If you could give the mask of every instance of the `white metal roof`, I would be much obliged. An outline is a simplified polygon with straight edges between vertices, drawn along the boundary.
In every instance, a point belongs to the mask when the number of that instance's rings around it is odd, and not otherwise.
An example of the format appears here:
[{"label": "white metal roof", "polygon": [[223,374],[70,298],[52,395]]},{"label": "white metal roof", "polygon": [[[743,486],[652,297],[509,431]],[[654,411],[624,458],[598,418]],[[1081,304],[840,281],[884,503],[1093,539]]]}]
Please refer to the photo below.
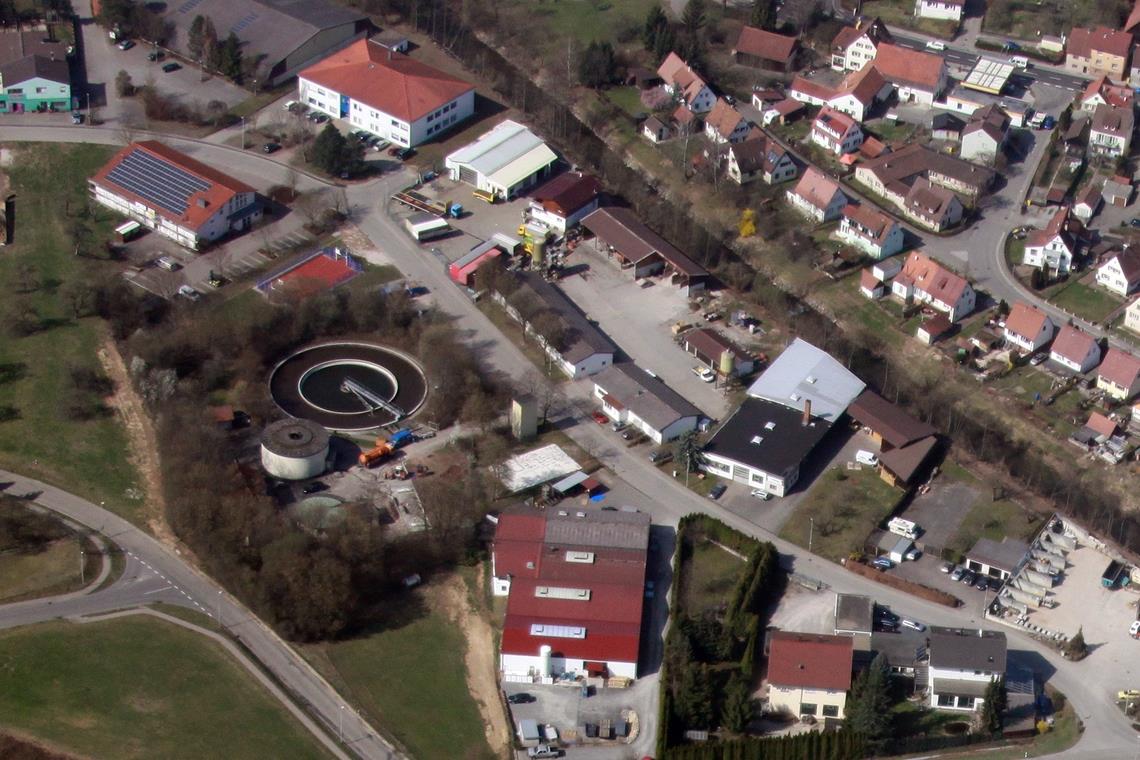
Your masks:
[{"label": "white metal roof", "polygon": [[579,470],[579,465],[556,444],[551,444],[512,457],[504,463],[502,479],[509,492],[513,493],[560,478]]},{"label": "white metal roof", "polygon": [[747,391],[749,396],[763,399],[795,409],[802,409],[806,400],[810,400],[812,416],[834,422],[865,388],[865,383],[827,353],[798,337],[776,358]]},{"label": "white metal roof", "polygon": [[464,166],[502,186],[508,187],[556,160],[557,156],[540,138],[523,125],[507,119],[472,142],[449,155],[446,160],[446,166]]}]

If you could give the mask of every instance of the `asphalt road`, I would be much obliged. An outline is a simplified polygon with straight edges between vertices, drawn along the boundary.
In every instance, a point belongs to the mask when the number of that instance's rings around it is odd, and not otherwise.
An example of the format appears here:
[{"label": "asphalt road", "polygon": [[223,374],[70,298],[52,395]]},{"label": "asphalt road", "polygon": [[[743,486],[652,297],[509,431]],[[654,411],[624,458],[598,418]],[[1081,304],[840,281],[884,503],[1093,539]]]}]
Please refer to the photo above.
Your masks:
[{"label": "asphalt road", "polygon": [[86,500],[44,483],[0,469],[0,478],[11,483],[9,493],[41,492],[35,502],[102,534],[136,559],[148,572],[138,570],[106,591],[61,603],[62,613],[52,605],[31,603],[0,608],[0,628],[39,622],[66,615],[79,615],[107,611],[107,604],[121,599],[124,607],[138,606],[140,599],[151,601],[161,600],[193,606],[215,616],[260,664],[315,717],[321,720],[330,735],[342,730],[346,749],[363,758],[385,760],[402,757],[365,721],[290,647],[243,605],[229,595],[215,582],[151,536],[120,517]]}]

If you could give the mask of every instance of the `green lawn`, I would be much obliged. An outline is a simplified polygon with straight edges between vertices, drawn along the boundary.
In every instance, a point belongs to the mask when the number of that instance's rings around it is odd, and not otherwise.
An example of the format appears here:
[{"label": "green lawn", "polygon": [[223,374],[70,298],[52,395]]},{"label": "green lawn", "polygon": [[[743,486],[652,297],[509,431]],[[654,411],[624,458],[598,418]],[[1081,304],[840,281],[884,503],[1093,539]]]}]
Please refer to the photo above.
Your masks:
[{"label": "green lawn", "polygon": [[870,17],[878,16],[887,24],[913,30],[933,36],[941,37],[948,40],[953,38],[958,26],[955,22],[951,21],[922,18],[916,18],[914,14],[914,4],[906,0],[872,0],[863,6],[863,13]]},{"label": "green lawn", "polygon": [[689,615],[696,617],[705,611],[719,607],[724,601],[735,585],[741,573],[746,567],[746,563],[724,549],[706,540],[702,540],[694,546],[683,573],[684,583],[681,608]]},{"label": "green lawn", "polygon": [[1116,296],[1102,289],[1088,285],[1074,279],[1066,286],[1057,291],[1050,297],[1050,301],[1055,305],[1068,311],[1087,321],[1098,324],[1104,321],[1112,311],[1121,306],[1123,302]]},{"label": "green lawn", "polygon": [[486,741],[478,707],[468,692],[464,659],[465,635],[442,613],[419,608],[414,601],[406,601],[401,608],[386,611],[385,629],[349,640],[306,647],[304,654],[375,726],[384,726],[417,758],[461,758],[469,760],[494,757]]},{"label": "green lawn", "polygon": [[3,553],[0,557],[0,604],[22,599],[60,594],[80,588],[84,579],[89,582],[95,578],[102,562],[94,553],[85,562],[85,574],[81,578],[80,567],[80,539],[76,536],[53,541],[37,551]]},{"label": "green lawn", "polygon": [[[66,283],[91,280],[113,265],[105,261],[75,257],[63,231],[77,210],[86,206],[86,179],[111,156],[112,149],[100,146],[14,146],[16,162],[9,170],[12,191],[18,195],[16,241],[0,258],[0,295],[6,309],[33,309],[41,328],[27,337],[14,337],[6,329],[0,333],[0,407],[12,407],[19,417],[0,423],[0,466],[46,480],[105,505],[128,518],[137,519],[141,505],[127,495],[136,485],[136,474],[129,461],[126,435],[113,413],[82,421],[66,410],[71,392],[70,367],[99,368],[96,352],[105,332],[97,318],[73,319],[62,298]],[[108,213],[96,211],[91,224],[97,248],[118,221]],[[40,284],[31,292],[18,294],[15,273],[20,265],[31,265]]]},{"label": "green lawn", "polygon": [[889,144],[900,144],[913,135],[917,129],[916,125],[903,122],[893,122],[887,119],[880,119],[868,125],[868,131],[884,143]]},{"label": "green lawn", "polygon": [[949,543],[949,548],[963,553],[969,550],[980,537],[998,541],[1007,536],[1013,539],[1027,539],[1035,533],[1042,523],[1041,517],[1028,512],[1015,503],[1004,498],[994,499],[994,490],[990,484],[981,480],[964,468],[951,460],[946,460],[942,466],[942,477],[967,483],[975,487],[980,494],[964,517],[955,535]]},{"label": "green lawn", "polygon": [[854,552],[861,552],[867,535],[881,523],[894,509],[904,493],[884,482],[873,468],[865,467],[860,470],[848,470],[842,467],[835,467],[822,474],[806,495],[785,524],[780,537],[806,548],[812,533],[812,551],[826,559],[839,560]]},{"label": "green lawn", "polygon": [[0,722],[6,728],[31,735],[75,754],[99,758],[313,758],[326,757],[309,734],[222,649],[193,633],[154,618],[136,617],[80,625],[58,622],[0,632],[0,658],[5,676],[0,682]]},{"label": "green lawn", "polygon": [[[498,13],[527,19],[532,26],[528,32],[542,35],[544,29],[560,41],[571,37],[584,46],[592,41],[606,41],[616,43],[619,30],[635,25],[639,28],[643,24],[649,10],[659,0],[568,0],[541,2],[530,0],[507,0],[498,4]],[[558,49],[566,48],[563,41]]]},{"label": "green lawn", "polygon": [[650,109],[641,103],[641,90],[634,86],[622,86],[620,87],[614,87],[606,91],[605,94],[612,103],[620,108],[631,116],[640,113],[648,113]]}]

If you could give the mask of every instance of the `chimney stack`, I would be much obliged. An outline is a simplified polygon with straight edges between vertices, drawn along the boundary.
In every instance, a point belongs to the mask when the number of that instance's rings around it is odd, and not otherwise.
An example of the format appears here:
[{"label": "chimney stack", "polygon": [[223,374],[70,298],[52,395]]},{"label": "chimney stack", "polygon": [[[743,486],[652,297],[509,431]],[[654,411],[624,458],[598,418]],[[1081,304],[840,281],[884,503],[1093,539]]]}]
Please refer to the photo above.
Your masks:
[{"label": "chimney stack", "polygon": [[804,408],[803,412],[802,425],[806,426],[810,423],[811,413],[811,399],[809,398],[804,400]]}]

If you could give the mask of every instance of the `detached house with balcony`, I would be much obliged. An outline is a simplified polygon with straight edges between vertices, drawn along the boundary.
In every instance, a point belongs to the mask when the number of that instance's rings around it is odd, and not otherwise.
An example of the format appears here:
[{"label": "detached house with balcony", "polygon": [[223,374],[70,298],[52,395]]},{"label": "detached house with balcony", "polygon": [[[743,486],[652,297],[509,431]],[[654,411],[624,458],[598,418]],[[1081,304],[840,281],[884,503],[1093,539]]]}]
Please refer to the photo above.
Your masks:
[{"label": "detached house with balcony", "polygon": [[953,323],[973,312],[976,304],[976,293],[967,280],[943,267],[924,254],[914,251],[908,255],[899,274],[892,281],[891,292],[905,302],[914,301],[927,304],[939,311],[944,312]]},{"label": "detached house with balcony", "polygon": [[1124,82],[1129,76],[1129,62],[1133,41],[1132,34],[1103,27],[1092,29],[1077,27],[1072,28],[1066,46],[1065,69],[1074,74],[1096,77],[1104,76],[1118,82]]},{"label": "detached house with balcony", "polygon": [[742,185],[760,179],[770,185],[794,179],[799,169],[788,153],[779,144],[765,136],[760,136],[730,146],[726,160],[728,176],[735,182]]},{"label": "detached house with balcony", "polygon": [[810,134],[811,142],[838,156],[856,151],[862,143],[864,136],[860,125],[849,116],[825,106],[819,113],[813,122]]},{"label": "detached house with balcony", "polygon": [[1096,387],[1104,391],[1107,396],[1118,401],[1127,401],[1140,393],[1140,358],[1117,348],[1108,348],[1103,361],[1098,369]]},{"label": "detached house with balcony", "polygon": [[928,635],[929,658],[928,675],[930,699],[929,706],[933,708],[964,711],[975,711],[981,709],[984,694],[990,682],[1002,678],[1006,670],[1007,647],[1005,633],[975,629],[960,629],[931,626]]},{"label": "detached house with balcony", "polygon": [[1036,307],[1022,302],[1015,303],[1006,319],[1004,334],[1006,341],[1028,355],[1037,351],[1049,343],[1054,334],[1055,328],[1049,316]]},{"label": "detached house with balcony", "polygon": [[870,19],[858,18],[855,25],[842,28],[834,38],[831,44],[831,68],[838,71],[858,71],[875,59],[879,45],[886,43],[892,43],[893,39],[885,24],[878,18]]},{"label": "detached house with balcony", "polygon": [[852,205],[845,206],[837,235],[840,239],[857,248],[878,261],[901,252],[904,242],[904,233],[902,227],[892,218],[880,211],[868,205]]},{"label": "detached house with balcony", "polygon": [[1045,229],[1031,231],[1026,238],[1022,264],[1054,273],[1059,276],[1066,274],[1070,271],[1072,260],[1077,251],[1077,242],[1071,231],[1068,207],[1062,207],[1056,211]]},{"label": "detached house with balcony", "polygon": [[1130,147],[1135,124],[1134,113],[1131,107],[1120,108],[1107,105],[1098,105],[1093,113],[1088,142],[1090,153],[1111,158],[1119,158],[1128,154]]},{"label": "detached house with balcony", "polygon": [[676,53],[670,52],[658,69],[658,76],[663,80],[665,89],[696,115],[708,113],[716,104],[716,96],[704,80]]},{"label": "detached house with balcony", "polygon": [[838,184],[814,167],[809,167],[792,190],[787,191],[786,197],[790,204],[801,213],[819,223],[838,219],[848,201]]},{"label": "detached house with balcony", "polygon": [[1070,325],[1065,325],[1059,331],[1051,347],[1049,358],[1069,371],[1080,374],[1089,371],[1099,363],[1101,355],[1100,348],[1095,339],[1090,335]]},{"label": "detached house with balcony", "polygon": [[1140,253],[1131,249],[1125,249],[1108,258],[1096,271],[1096,283],[1114,293],[1123,297],[1127,297],[1140,286]]}]

